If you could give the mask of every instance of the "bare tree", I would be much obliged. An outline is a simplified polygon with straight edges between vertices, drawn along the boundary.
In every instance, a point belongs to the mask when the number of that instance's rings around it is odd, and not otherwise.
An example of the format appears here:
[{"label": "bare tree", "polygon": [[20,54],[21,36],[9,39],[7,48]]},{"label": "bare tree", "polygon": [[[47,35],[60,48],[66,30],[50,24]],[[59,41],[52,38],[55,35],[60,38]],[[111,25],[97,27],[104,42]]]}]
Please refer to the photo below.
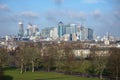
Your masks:
[{"label": "bare tree", "polygon": [[43,59],[44,65],[47,69],[48,73],[49,72],[51,67],[55,65],[56,56],[57,52],[56,48],[53,46],[46,46],[44,52]]},{"label": "bare tree", "polygon": [[16,63],[19,67],[20,65],[20,73],[22,74],[24,70],[24,61],[26,57],[24,56],[25,54],[25,43],[19,43],[19,48],[20,49],[16,50]]},{"label": "bare tree", "polygon": [[29,50],[28,51],[31,63],[32,67],[32,72],[36,71],[35,70],[35,64],[37,59],[40,58],[40,53],[38,45],[35,43],[30,43],[28,48]]},{"label": "bare tree", "polygon": [[1,67],[5,66],[7,64],[8,60],[7,61],[8,57],[8,54],[6,49],[4,48],[0,48],[0,61]]},{"label": "bare tree", "polygon": [[107,62],[108,60],[108,56],[109,56],[105,48],[104,49],[96,48],[92,48],[91,51],[91,55],[93,62],[92,60],[93,64],[92,62],[94,69],[95,67],[95,72],[99,75],[100,79],[103,79],[103,75],[102,77],[103,72],[106,67]]},{"label": "bare tree", "polygon": [[108,65],[109,68],[113,77],[115,76],[116,80],[119,80],[118,76],[119,78],[120,76],[120,48],[111,48],[110,51],[110,55]]},{"label": "bare tree", "polygon": [[63,60],[64,58],[64,63],[65,67],[64,67],[66,75],[67,74],[72,74],[72,70],[74,66],[73,65],[73,64],[75,60],[75,56],[73,52],[72,47],[71,45],[64,45],[64,50],[63,48],[64,53]]},{"label": "bare tree", "polygon": [[5,64],[6,66],[7,61],[7,57],[8,59],[7,54],[7,50],[3,48],[0,48],[0,79],[3,80],[3,68]]}]

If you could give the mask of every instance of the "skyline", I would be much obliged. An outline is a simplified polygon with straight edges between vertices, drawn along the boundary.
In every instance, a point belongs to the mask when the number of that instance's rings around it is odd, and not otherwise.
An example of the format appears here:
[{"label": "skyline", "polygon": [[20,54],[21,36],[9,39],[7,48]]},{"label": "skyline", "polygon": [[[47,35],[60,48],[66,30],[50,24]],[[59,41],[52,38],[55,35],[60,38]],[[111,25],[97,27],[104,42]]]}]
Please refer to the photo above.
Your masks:
[{"label": "skyline", "polygon": [[120,36],[120,31],[119,33],[120,25],[120,11],[119,0],[79,0],[74,1],[72,0],[43,0],[45,1],[39,0],[34,1],[32,0],[16,0],[18,1],[12,0],[1,0],[0,3],[0,36],[5,35],[11,34],[12,35],[17,35],[18,31],[18,23],[21,19],[23,21],[24,25],[24,29],[26,29],[28,23],[30,22],[30,23],[38,25],[40,30],[46,27],[58,27],[58,22],[62,21],[65,24],[73,23],[78,24],[84,24],[88,27],[93,29],[95,32],[95,34],[102,36],[107,32],[114,36]]}]

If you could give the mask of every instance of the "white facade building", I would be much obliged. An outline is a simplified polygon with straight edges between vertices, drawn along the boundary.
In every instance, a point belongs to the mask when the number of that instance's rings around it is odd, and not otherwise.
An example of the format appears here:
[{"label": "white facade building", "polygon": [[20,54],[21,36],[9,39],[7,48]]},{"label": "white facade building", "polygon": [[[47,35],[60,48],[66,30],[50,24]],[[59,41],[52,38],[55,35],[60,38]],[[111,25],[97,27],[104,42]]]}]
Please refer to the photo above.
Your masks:
[{"label": "white facade building", "polygon": [[57,28],[52,28],[54,29],[50,30],[50,37],[54,40],[56,40],[58,37],[58,32]]}]

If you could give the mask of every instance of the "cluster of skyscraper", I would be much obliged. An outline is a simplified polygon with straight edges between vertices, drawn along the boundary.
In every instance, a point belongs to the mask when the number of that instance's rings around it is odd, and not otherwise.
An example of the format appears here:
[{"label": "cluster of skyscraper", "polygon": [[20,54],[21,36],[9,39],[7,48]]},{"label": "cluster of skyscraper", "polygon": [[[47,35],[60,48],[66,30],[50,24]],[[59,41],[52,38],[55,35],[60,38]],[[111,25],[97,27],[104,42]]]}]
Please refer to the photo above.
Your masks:
[{"label": "cluster of skyscraper", "polygon": [[63,22],[59,22],[58,25],[58,27],[53,27],[45,28],[41,30],[41,34],[39,31],[39,28],[35,25],[33,25],[29,23],[26,30],[24,32],[23,23],[21,20],[19,23],[19,31],[18,36],[21,38],[26,37],[24,38],[28,38],[32,40],[32,39],[36,39],[36,37],[40,39],[47,40],[57,40],[70,41],[85,40],[93,40],[93,30],[89,28],[87,28],[83,26],[79,26],[75,24],[70,24],[64,25]]},{"label": "cluster of skyscraper", "polygon": [[29,23],[26,30],[24,30],[23,23],[21,20],[19,23],[19,31],[18,35],[20,38],[27,37],[25,38],[30,38],[34,36],[40,36],[39,28],[35,25],[31,25],[33,24]]},{"label": "cluster of skyscraper", "polygon": [[58,35],[60,39],[65,40],[70,40],[74,41],[81,40],[93,40],[93,30],[89,28],[87,28],[83,26],[79,26],[75,24],[71,24],[65,25],[61,22],[59,22],[58,27]]}]

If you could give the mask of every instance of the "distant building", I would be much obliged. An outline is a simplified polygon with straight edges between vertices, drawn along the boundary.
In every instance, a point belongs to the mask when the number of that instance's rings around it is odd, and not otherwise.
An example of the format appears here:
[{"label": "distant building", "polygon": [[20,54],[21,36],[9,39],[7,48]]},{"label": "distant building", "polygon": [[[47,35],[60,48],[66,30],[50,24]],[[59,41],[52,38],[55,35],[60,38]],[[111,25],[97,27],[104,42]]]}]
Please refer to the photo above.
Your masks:
[{"label": "distant building", "polygon": [[45,38],[51,37],[50,36],[50,31],[53,30],[53,27],[48,27],[41,30],[41,36]]},{"label": "distant building", "polygon": [[65,31],[64,29],[65,33],[66,34],[70,34],[77,33],[77,29],[76,24],[68,24],[70,25],[65,25],[65,29],[64,27]]},{"label": "distant building", "polygon": [[63,37],[63,41],[69,41],[70,39],[70,34],[64,34]]},{"label": "distant building", "polygon": [[64,24],[61,22],[59,22],[58,25],[58,35],[60,39],[62,37],[64,32],[63,33]]},{"label": "distant building", "polygon": [[29,23],[27,28],[28,30],[27,31],[29,32],[27,32],[29,36],[32,36],[33,34],[33,25],[30,23]]},{"label": "distant building", "polygon": [[38,35],[39,31],[39,29],[37,25],[33,25],[30,23],[29,23],[27,28],[25,34],[27,37],[34,36]]},{"label": "distant building", "polygon": [[70,41],[77,41],[77,35],[75,33],[71,33],[73,34],[70,34]]},{"label": "distant building", "polygon": [[72,34],[71,30],[72,30],[70,26],[71,25],[65,25],[65,34]]},{"label": "distant building", "polygon": [[77,33],[77,29],[76,24],[70,24],[71,30],[71,34],[76,33]]},{"label": "distant building", "polygon": [[38,31],[39,33],[39,29],[37,25],[33,25],[33,36],[35,36]]},{"label": "distant building", "polygon": [[80,40],[87,40],[88,38],[88,29],[84,27],[80,27]]},{"label": "distant building", "polygon": [[106,46],[107,45],[110,45],[109,37],[109,33],[107,31],[104,42]]},{"label": "distant building", "polygon": [[26,34],[27,38],[30,34],[29,35],[30,31],[27,27]]},{"label": "distant building", "polygon": [[89,28],[88,29],[88,40],[93,40],[93,30]]},{"label": "distant building", "polygon": [[77,41],[77,37],[76,33],[73,33],[72,36],[72,41]]},{"label": "distant building", "polygon": [[80,40],[93,40],[93,30],[89,28],[83,27],[84,26],[80,27],[80,29],[79,33],[77,33]]},{"label": "distant building", "polygon": [[19,37],[23,37],[24,35],[23,22],[21,21],[17,24],[19,24],[19,31],[18,35]]},{"label": "distant building", "polygon": [[[68,34],[68,35],[71,35],[69,36],[69,40],[71,40],[72,41],[73,40],[73,34],[74,34],[74,38],[75,40],[74,41],[76,41],[76,39],[78,40],[93,40],[93,30],[89,28],[87,28],[83,26],[77,26],[76,24],[67,24],[67,25],[63,25],[63,23],[62,22],[59,22],[59,24],[58,24],[58,34],[60,39],[61,38],[62,40],[63,38],[60,37],[65,37],[65,36],[62,36]],[[75,38],[77,38],[75,39]],[[67,39],[66,40],[67,40]]]},{"label": "distant building", "polygon": [[57,28],[53,28],[50,32],[50,37],[54,40],[56,40],[58,37],[58,32]]}]

